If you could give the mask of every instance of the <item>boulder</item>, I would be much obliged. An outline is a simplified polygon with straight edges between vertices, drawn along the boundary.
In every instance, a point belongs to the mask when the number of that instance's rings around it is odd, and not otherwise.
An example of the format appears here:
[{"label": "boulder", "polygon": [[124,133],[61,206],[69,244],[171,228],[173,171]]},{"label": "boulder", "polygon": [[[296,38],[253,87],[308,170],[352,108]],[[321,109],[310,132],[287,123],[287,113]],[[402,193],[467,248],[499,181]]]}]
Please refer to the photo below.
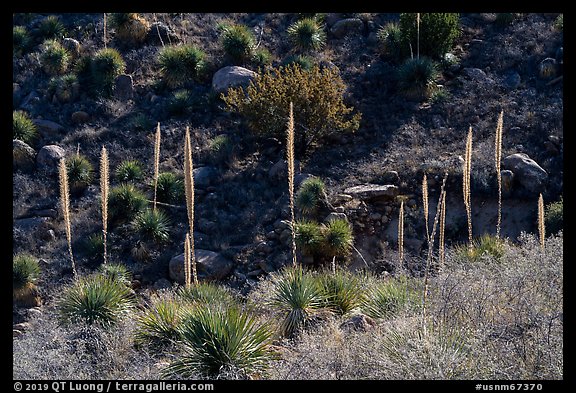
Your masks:
[{"label": "boulder", "polygon": [[512,71],[505,78],[503,82],[504,86],[509,89],[511,90],[515,90],[516,89],[520,86],[521,82],[521,77],[518,72]]},{"label": "boulder", "polygon": [[78,58],[80,56],[81,52],[81,44],[75,39],[68,37],[63,39],[62,44],[62,45],[74,58]]},{"label": "boulder", "polygon": [[399,192],[399,188],[395,185],[387,185],[367,184],[347,188],[344,192],[354,198],[362,200],[381,199],[392,199],[396,197]]},{"label": "boulder", "polygon": [[90,116],[87,112],[83,111],[77,111],[72,113],[71,117],[71,121],[75,124],[82,124],[87,122],[90,120]]},{"label": "boulder", "polygon": [[222,68],[215,73],[212,80],[212,88],[217,93],[225,93],[229,88],[238,86],[247,87],[251,80],[252,80],[258,75],[255,72],[245,68],[237,66],[229,66]]},{"label": "boulder", "polygon": [[366,315],[362,314],[356,314],[345,321],[339,326],[343,330],[352,331],[356,331],[365,332],[372,329],[376,326],[376,322],[370,317]]},{"label": "boulder", "polygon": [[123,74],[117,76],[115,80],[114,97],[122,101],[127,101],[133,98],[134,93],[133,80],[131,75]]},{"label": "boulder", "polygon": [[495,82],[489,77],[487,75],[484,71],[478,68],[465,68],[461,71],[467,78],[475,82],[485,84],[491,84]]},{"label": "boulder", "polygon": [[331,212],[329,215],[325,217],[324,222],[327,223],[328,223],[332,221],[340,219],[344,220],[348,222],[348,218],[345,213]]},{"label": "boulder", "polygon": [[[288,167],[286,160],[281,159],[274,164],[268,171],[268,176],[272,179],[287,179]],[[295,173],[298,174],[300,173],[300,162],[297,160],[295,160],[294,165]],[[298,175],[295,175],[295,179],[296,177]]]},{"label": "boulder", "polygon": [[41,119],[34,119],[33,122],[37,127],[40,134],[44,137],[51,137],[60,133],[64,131],[64,127],[57,123],[49,120]]},{"label": "boulder", "polygon": [[174,32],[165,24],[161,22],[155,22],[150,25],[150,28],[147,34],[146,41],[151,44],[156,45],[175,43],[180,41],[178,35]]},{"label": "boulder", "polygon": [[31,171],[34,167],[36,154],[35,150],[24,142],[20,140],[13,140],[13,165],[14,169],[19,169],[23,171]]},{"label": "boulder", "polygon": [[519,184],[528,192],[533,194],[537,194],[544,191],[548,178],[548,173],[525,153],[517,153],[507,156],[503,161],[503,166],[504,168],[512,171]]},{"label": "boulder", "polygon": [[[228,259],[221,254],[213,251],[199,249],[195,249],[194,253],[197,269],[198,278],[204,280],[221,280],[231,272],[233,267],[232,261]],[[181,284],[185,284],[184,265],[184,254],[179,254],[171,259],[169,263],[169,275],[172,280]]]},{"label": "boulder", "polygon": [[502,190],[502,194],[504,197],[508,197],[512,194],[513,188],[514,173],[512,171],[508,170],[503,170],[500,172],[501,176]]},{"label": "boulder", "polygon": [[352,34],[361,34],[364,29],[364,24],[362,20],[358,18],[348,18],[337,21],[331,28],[330,31],[332,35],[336,38],[342,38],[346,36]]},{"label": "boulder", "polygon": [[58,167],[60,159],[65,158],[65,152],[63,148],[59,146],[55,145],[46,145],[41,148],[36,157],[36,164],[39,170],[44,171],[49,173],[53,173],[57,172]]},{"label": "boulder", "polygon": [[193,170],[194,183],[195,187],[206,187],[213,183],[218,174],[215,168],[208,166],[200,167]]}]

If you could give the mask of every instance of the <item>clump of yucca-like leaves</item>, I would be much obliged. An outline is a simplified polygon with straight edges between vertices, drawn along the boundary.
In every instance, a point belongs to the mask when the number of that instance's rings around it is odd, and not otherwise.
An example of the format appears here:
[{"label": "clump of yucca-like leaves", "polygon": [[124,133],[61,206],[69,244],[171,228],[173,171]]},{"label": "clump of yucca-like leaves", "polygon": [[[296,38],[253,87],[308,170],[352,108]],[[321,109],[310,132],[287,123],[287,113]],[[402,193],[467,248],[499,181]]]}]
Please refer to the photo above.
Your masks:
[{"label": "clump of yucca-like leaves", "polygon": [[346,315],[359,308],[364,300],[364,286],[359,275],[343,270],[337,270],[335,271],[323,271],[317,278],[324,293],[325,301],[325,307],[338,315]]},{"label": "clump of yucca-like leaves", "polygon": [[177,295],[182,301],[202,307],[217,304],[223,304],[223,305],[236,303],[233,293],[225,287],[212,282],[202,281],[188,287],[180,287],[177,292]]},{"label": "clump of yucca-like leaves", "polygon": [[77,75],[70,73],[61,76],[57,76],[50,79],[48,87],[48,92],[53,93],[59,103],[66,103],[72,101],[79,96],[80,92],[80,87]]},{"label": "clump of yucca-like leaves", "polygon": [[319,178],[311,177],[304,180],[301,184],[295,198],[295,205],[297,206],[304,216],[311,217],[315,214],[320,206],[322,198],[325,198],[325,190],[326,190],[324,182]]},{"label": "clump of yucca-like leaves", "polygon": [[365,293],[365,299],[363,300],[361,308],[363,313],[375,319],[389,319],[401,311],[416,304],[418,297],[416,290],[410,284],[409,280],[406,277],[402,276],[398,278],[388,278],[382,281],[377,281],[370,283]]},{"label": "clump of yucca-like leaves", "polygon": [[257,319],[249,313],[237,306],[227,307],[207,307],[199,308],[188,316],[184,321],[180,329],[182,348],[182,354],[162,372],[166,377],[194,378],[198,376],[228,378],[248,378],[254,374],[264,372],[273,358],[271,347],[272,331],[267,324],[259,323]]},{"label": "clump of yucca-like leaves", "polygon": [[148,22],[137,13],[112,13],[109,19],[111,27],[115,29],[117,38],[122,42],[129,45],[137,45],[142,43],[146,39],[150,26]]},{"label": "clump of yucca-like leaves", "polygon": [[167,215],[162,210],[146,209],[136,215],[133,222],[133,226],[136,233],[139,235],[141,240],[146,241],[152,241],[158,243],[166,242],[169,238],[170,230],[170,221]]},{"label": "clump of yucca-like leaves", "polygon": [[13,56],[20,56],[27,52],[30,46],[31,42],[31,38],[29,33],[25,26],[13,26]]},{"label": "clump of yucca-like leaves", "polygon": [[36,283],[40,274],[40,267],[36,258],[29,254],[20,253],[13,256],[13,291],[15,296],[19,293],[25,291]]},{"label": "clump of yucca-like leaves", "polygon": [[143,175],[143,171],[140,162],[136,160],[125,160],[120,163],[116,169],[115,174],[117,180],[121,182],[133,182],[141,179]]},{"label": "clump of yucca-like leaves", "polygon": [[500,260],[504,254],[505,241],[499,237],[487,234],[483,234],[480,238],[473,240],[471,246],[466,247],[462,245],[456,246],[455,249],[456,260],[464,262],[473,263],[480,262],[483,257],[491,257],[496,260]]},{"label": "clump of yucca-like leaves", "polygon": [[108,198],[109,208],[110,220],[115,221],[131,220],[146,206],[147,202],[145,195],[132,184],[128,183],[125,183],[118,186],[111,188]]},{"label": "clump of yucca-like leaves", "polygon": [[83,192],[91,183],[93,178],[93,167],[89,160],[83,155],[78,154],[69,158],[66,162],[70,191],[75,194]]},{"label": "clump of yucca-like leaves", "polygon": [[157,182],[157,201],[170,204],[178,204],[184,201],[185,197],[184,186],[183,179],[175,174],[170,172],[163,172],[158,175]]},{"label": "clump of yucca-like leaves", "polygon": [[197,47],[190,45],[180,45],[178,46],[167,46],[161,49],[158,56],[158,62],[160,66],[160,71],[164,80],[168,87],[175,88],[180,87],[188,83],[193,81],[199,77],[203,71],[205,66],[205,53]]},{"label": "clump of yucca-like leaves", "polygon": [[437,67],[433,61],[426,57],[407,59],[399,68],[397,76],[398,80],[398,86],[401,93],[409,99],[419,100],[428,99],[437,87],[435,82],[438,77]]},{"label": "clump of yucca-like leaves", "polygon": [[61,75],[67,71],[70,61],[70,55],[66,49],[56,40],[47,40],[42,46],[40,57],[40,62],[45,72],[50,75]]},{"label": "clump of yucca-like leaves", "polygon": [[109,96],[113,91],[115,79],[125,71],[126,65],[124,60],[118,50],[111,48],[104,48],[97,51],[93,57],[85,57],[80,60],[77,67],[80,83],[91,93],[98,96]]},{"label": "clump of yucca-like leaves", "polygon": [[288,36],[293,46],[296,50],[306,52],[319,50],[326,44],[326,34],[323,26],[314,18],[303,18],[290,25],[287,30]]},{"label": "clump of yucca-like leaves", "polygon": [[38,131],[36,126],[27,113],[23,111],[18,110],[13,112],[13,139],[17,139],[22,141],[28,144],[33,144],[38,137]]},{"label": "clump of yucca-like leaves", "polygon": [[247,26],[240,24],[226,24],[221,27],[221,41],[224,51],[234,62],[241,63],[247,61],[253,56],[256,45],[256,41],[252,32]]},{"label": "clump of yucca-like leaves", "polygon": [[128,286],[131,282],[132,276],[130,272],[125,265],[118,263],[112,263],[108,264],[104,264],[100,265],[99,270],[102,275],[111,279],[116,282],[122,283]]}]

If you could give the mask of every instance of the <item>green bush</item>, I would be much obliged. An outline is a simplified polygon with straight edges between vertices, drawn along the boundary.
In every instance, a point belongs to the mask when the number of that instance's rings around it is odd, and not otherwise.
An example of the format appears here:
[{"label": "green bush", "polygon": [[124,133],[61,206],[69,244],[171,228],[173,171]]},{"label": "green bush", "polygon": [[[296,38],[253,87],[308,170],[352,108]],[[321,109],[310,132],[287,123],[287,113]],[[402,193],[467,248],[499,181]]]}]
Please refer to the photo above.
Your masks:
[{"label": "green bush", "polygon": [[168,172],[163,172],[158,175],[157,184],[157,201],[170,204],[177,204],[182,203],[185,199],[184,183],[182,178],[172,173]]},{"label": "green bush", "polygon": [[351,251],[353,244],[353,239],[352,228],[349,222],[344,219],[335,219],[327,223],[324,233],[324,237],[323,246],[325,255],[332,258],[333,256],[340,257],[347,256]]},{"label": "green bush", "polygon": [[143,173],[142,169],[141,164],[138,160],[125,160],[120,163],[116,169],[115,174],[118,181],[123,182],[133,182],[142,179]]},{"label": "green bush", "polygon": [[48,86],[49,93],[54,94],[59,102],[64,103],[70,102],[77,98],[80,92],[80,88],[78,78],[75,74],[66,74],[61,76],[57,76],[50,79]]},{"label": "green bush", "polygon": [[20,56],[24,54],[29,50],[31,42],[31,38],[25,26],[13,26],[13,56]]},{"label": "green bush", "polygon": [[81,277],[77,280],[69,287],[65,289],[57,304],[59,313],[60,323],[65,324],[84,323],[90,325],[97,324],[105,326],[110,326],[114,325],[134,307],[134,296],[132,290],[122,282],[113,280],[112,278],[99,274]]},{"label": "green bush", "polygon": [[108,204],[110,217],[110,221],[124,221],[133,219],[147,204],[146,196],[133,185],[129,183],[125,183],[110,189]]},{"label": "green bush", "polygon": [[221,42],[225,53],[236,63],[242,63],[250,59],[254,54],[254,50],[256,45],[256,41],[252,32],[247,26],[239,24],[229,24],[221,27]]},{"label": "green bush", "polygon": [[202,307],[216,304],[225,305],[231,305],[236,303],[236,299],[232,292],[225,287],[211,282],[201,281],[196,285],[192,285],[188,288],[184,287],[180,287],[177,292],[177,296],[185,302],[194,305],[198,305]]},{"label": "green bush", "polygon": [[40,273],[40,267],[37,259],[31,255],[23,253],[19,253],[13,256],[13,291],[15,294],[24,291],[34,285],[38,280]]},{"label": "green bush", "polygon": [[54,15],[49,15],[41,21],[36,32],[36,36],[41,39],[40,41],[47,39],[60,39],[67,33],[59,17]]},{"label": "green bush", "polygon": [[61,75],[67,71],[70,61],[70,56],[67,50],[56,40],[48,40],[43,43],[40,55],[40,62],[45,72],[50,75]]},{"label": "green bush", "polygon": [[146,209],[136,215],[133,224],[134,229],[142,241],[153,241],[159,243],[167,242],[170,234],[170,221],[167,215],[163,212],[157,209],[156,210],[150,209]]},{"label": "green bush", "polygon": [[545,213],[545,227],[547,234],[555,234],[562,230],[563,230],[563,197],[561,197],[559,201],[551,203],[546,206]]},{"label": "green bush", "polygon": [[337,70],[315,66],[309,71],[305,71],[295,64],[258,74],[245,91],[242,87],[227,90],[228,94],[222,97],[229,111],[240,113],[246,120],[250,129],[257,135],[277,137],[284,140],[290,102],[293,102],[295,123],[295,147],[297,152],[304,153],[310,145],[321,137],[334,133],[346,131],[353,132],[358,129],[361,115],[359,113],[351,115],[353,109],[345,106],[343,97],[346,87]]},{"label": "green bush", "polygon": [[257,68],[263,68],[268,66],[271,65],[272,61],[272,55],[269,50],[263,47],[260,48],[256,49],[255,48],[252,58],[252,62],[255,66]]},{"label": "green bush", "polygon": [[316,18],[304,18],[295,22],[288,27],[287,31],[290,41],[295,49],[304,52],[315,51],[320,49],[326,44],[326,34],[324,30],[324,26],[319,23]]},{"label": "green bush", "polygon": [[115,48],[104,48],[97,51],[93,57],[86,56],[79,59],[77,66],[77,72],[80,83],[87,89],[90,94],[98,96],[110,96],[113,90],[115,79],[125,71],[126,64],[121,55]]},{"label": "green bush", "polygon": [[362,304],[364,300],[364,290],[362,281],[358,275],[347,271],[337,270],[335,273],[331,271],[324,271],[318,277],[322,290],[323,290],[327,308],[338,315],[346,315],[359,308]]},{"label": "green bush", "polygon": [[304,255],[310,255],[312,256],[321,254],[324,239],[323,226],[313,221],[297,221],[295,225],[296,243],[298,247]]},{"label": "green bush", "polygon": [[365,299],[363,300],[361,308],[363,313],[375,319],[390,319],[401,311],[413,306],[420,300],[417,291],[411,285],[406,277],[388,278],[383,281],[371,283],[368,287]]},{"label": "green bush", "polygon": [[38,133],[37,128],[26,112],[18,110],[13,112],[13,139],[17,139],[22,141],[30,145],[34,143],[38,137]]},{"label": "green bush", "polygon": [[225,164],[229,165],[233,161],[234,157],[235,146],[230,137],[227,135],[221,134],[223,135],[218,135],[211,139],[209,143],[208,156],[208,160],[214,165],[220,165]]},{"label": "green bush", "polygon": [[[440,58],[447,52],[451,50],[456,39],[460,34],[458,13],[421,13],[420,18],[419,41],[419,52],[420,56],[427,56],[433,58]],[[402,34],[403,48],[412,48],[413,55],[416,57],[417,53],[417,13],[401,13],[399,24]]]},{"label": "green bush", "polygon": [[88,236],[83,242],[83,249],[89,259],[93,261],[102,261],[104,254],[104,240],[102,232],[97,232]]},{"label": "green bush", "polygon": [[195,80],[200,76],[204,69],[205,65],[205,53],[197,47],[190,45],[181,45],[177,46],[167,46],[160,50],[158,57],[158,62],[160,66],[160,71],[164,80],[168,87],[173,88],[177,88]]},{"label": "green bush", "polygon": [[174,92],[167,102],[167,109],[168,113],[172,116],[178,116],[185,115],[189,111],[192,104],[192,93],[188,90],[179,90]]},{"label": "green bush", "polygon": [[127,286],[131,286],[132,276],[130,272],[125,265],[118,263],[108,263],[102,264],[99,268],[100,274],[116,282],[121,283]]},{"label": "green bush", "polygon": [[270,362],[273,358],[271,349],[272,337],[272,331],[268,325],[259,323],[254,316],[236,306],[214,308],[210,307],[199,308],[185,319],[180,330],[181,338],[183,345],[183,353],[164,370],[164,375],[168,377],[195,378],[199,375],[214,378],[247,378],[255,374],[265,372]]},{"label": "green bush", "polygon": [[456,256],[456,260],[463,262],[474,263],[480,262],[483,257],[490,257],[499,260],[503,257],[505,241],[504,240],[493,235],[485,234],[479,238],[474,240],[471,248],[466,244],[459,245],[455,248]]},{"label": "green bush", "polygon": [[402,32],[398,23],[392,22],[380,27],[377,32],[377,38],[379,42],[382,53],[389,58],[397,61],[401,60],[406,52],[406,48],[402,47],[405,43],[402,38]]},{"label": "green bush", "polygon": [[312,177],[304,180],[300,186],[295,198],[295,205],[301,211],[304,216],[313,216],[319,208],[321,199],[325,197],[325,183],[319,178]]},{"label": "green bush", "polygon": [[89,160],[83,155],[78,154],[66,159],[66,163],[68,175],[68,180],[71,193],[81,193],[89,186],[92,181],[93,175],[93,167]]},{"label": "green bush", "polygon": [[296,65],[300,67],[303,71],[307,71],[311,70],[315,63],[313,58],[306,55],[298,54],[296,55],[290,55],[286,57],[282,63],[283,66]]},{"label": "green bush", "polygon": [[271,306],[280,313],[282,318],[279,328],[281,334],[287,337],[293,336],[312,321],[316,315],[323,307],[325,303],[325,298],[321,287],[316,279],[311,275],[303,271],[302,267],[299,266],[295,267],[288,267],[273,276],[274,294],[271,302]]},{"label": "green bush", "polygon": [[112,13],[109,18],[110,26],[115,29],[116,36],[122,43],[130,45],[137,45],[144,42],[150,29],[150,24],[137,13]]},{"label": "green bush", "polygon": [[435,82],[438,77],[437,67],[433,61],[426,57],[408,59],[402,64],[398,70],[398,87],[401,93],[407,98],[417,100],[428,99],[436,89],[436,84]]}]

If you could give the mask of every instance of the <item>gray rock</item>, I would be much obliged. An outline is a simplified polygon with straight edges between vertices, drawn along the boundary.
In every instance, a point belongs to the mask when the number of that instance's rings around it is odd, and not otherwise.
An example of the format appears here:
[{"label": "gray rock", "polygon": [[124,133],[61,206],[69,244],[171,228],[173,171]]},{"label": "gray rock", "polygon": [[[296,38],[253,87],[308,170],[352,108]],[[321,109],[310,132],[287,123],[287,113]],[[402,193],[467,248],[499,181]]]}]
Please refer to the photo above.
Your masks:
[{"label": "gray rock", "polygon": [[60,159],[65,158],[65,152],[63,148],[59,146],[55,145],[46,145],[41,148],[36,157],[36,164],[39,170],[44,171],[48,173],[53,173],[57,172],[58,167]]},{"label": "gray rock", "polygon": [[502,192],[503,197],[508,197],[512,194],[513,188],[514,173],[512,171],[508,170],[503,170],[499,173],[501,174]]},{"label": "gray rock", "polygon": [[172,283],[168,280],[165,278],[159,278],[154,284],[154,289],[159,290],[161,290],[168,289],[172,287]]},{"label": "gray rock", "polygon": [[25,331],[29,329],[30,325],[28,322],[23,322],[21,323],[20,323],[13,325],[13,329],[23,331]]},{"label": "gray rock", "polygon": [[20,140],[13,140],[13,168],[28,172],[34,168],[36,154],[35,150],[24,142]]},{"label": "gray rock", "polygon": [[33,90],[23,99],[20,108],[27,111],[31,112],[34,108],[40,101],[40,96],[37,91]]},{"label": "gray rock", "polygon": [[333,201],[334,204],[340,204],[348,202],[354,199],[353,198],[351,195],[343,194],[338,194],[334,196]]},{"label": "gray rock", "polygon": [[14,107],[18,107],[20,103],[22,96],[22,90],[19,84],[17,83],[13,83],[13,103]]},{"label": "gray rock", "polygon": [[212,88],[217,93],[225,93],[230,87],[247,87],[251,81],[258,75],[255,72],[245,68],[237,66],[229,66],[222,68],[215,73],[212,80]]},{"label": "gray rock", "polygon": [[330,31],[332,35],[336,38],[342,38],[346,36],[352,34],[361,34],[364,29],[364,24],[362,20],[358,18],[348,18],[337,21],[331,28]]},{"label": "gray rock", "polygon": [[15,232],[20,231],[29,234],[35,235],[39,231],[46,231],[51,228],[49,228],[49,218],[45,217],[31,217],[27,218],[17,219],[13,221],[13,229]]},{"label": "gray rock", "polygon": [[57,123],[49,120],[41,119],[33,119],[33,123],[37,126],[39,132],[43,137],[47,137],[49,138],[60,133],[64,131],[64,127]]},{"label": "gray rock", "polygon": [[195,187],[199,187],[203,188],[208,186],[214,182],[218,174],[217,170],[215,168],[208,166],[201,167],[193,169],[194,183]]},{"label": "gray rock", "polygon": [[295,189],[299,189],[298,188],[302,183],[305,180],[311,177],[314,177],[310,174],[306,173],[296,173],[294,177],[294,185]]},{"label": "gray rock", "polygon": [[493,84],[494,82],[483,70],[476,68],[465,68],[461,71],[465,76],[475,82],[485,84]]},{"label": "gray rock", "polygon": [[290,230],[291,226],[291,222],[288,220],[277,220],[273,225],[275,230],[279,230],[275,233],[283,232],[282,231],[286,230]]},{"label": "gray rock", "polygon": [[63,38],[62,45],[73,57],[77,58],[80,56],[81,52],[81,46],[80,42],[75,39],[67,37],[67,38]]},{"label": "gray rock", "polygon": [[372,329],[376,326],[376,322],[370,317],[366,315],[362,314],[357,314],[343,322],[340,326],[341,329],[351,331],[358,331],[365,332]]},{"label": "gray rock", "polygon": [[22,331],[15,329],[13,329],[13,338],[17,338],[22,337],[24,333]]},{"label": "gray rock", "polygon": [[[231,272],[233,267],[232,261],[228,259],[221,254],[213,251],[199,249],[195,249],[195,256],[198,278],[204,280],[221,280]],[[169,263],[169,275],[172,280],[181,284],[185,284],[184,265],[184,254],[179,254],[171,259]]]},{"label": "gray rock", "polygon": [[504,168],[512,171],[519,184],[527,191],[530,193],[536,194],[544,191],[548,178],[548,173],[526,154],[522,153],[508,155],[503,161],[503,166]]},{"label": "gray rock", "polygon": [[150,28],[147,34],[146,41],[150,43],[155,45],[159,45],[163,44],[168,45],[171,43],[175,43],[181,41],[177,34],[170,29],[167,25],[161,22],[155,22],[150,25]]},{"label": "gray rock", "polygon": [[393,184],[397,185],[398,184],[400,180],[399,175],[397,171],[388,171],[384,173],[382,178],[385,183],[389,184]]},{"label": "gray rock", "polygon": [[343,192],[350,195],[354,198],[362,200],[379,199],[390,199],[394,198],[398,195],[399,191],[398,187],[395,185],[383,185],[369,184],[360,185],[348,188]]},{"label": "gray rock", "polygon": [[324,220],[325,223],[328,223],[335,220],[342,219],[348,221],[348,218],[346,214],[345,213],[341,213],[333,212],[326,216]]},{"label": "gray rock", "polygon": [[520,86],[521,82],[521,78],[519,74],[517,72],[513,71],[506,76],[503,82],[505,87],[506,87],[511,90],[515,90],[516,89]]},{"label": "gray rock", "polygon": [[123,101],[127,101],[133,98],[134,93],[133,80],[131,75],[122,74],[115,78],[115,83],[114,94],[115,98]]},{"label": "gray rock", "polygon": [[[268,176],[272,179],[287,179],[288,169],[287,160],[279,160],[270,168],[268,172]],[[297,160],[295,160],[294,165],[295,172],[297,175],[300,171],[300,162]]]},{"label": "gray rock", "polygon": [[31,308],[27,310],[27,314],[29,318],[36,318],[42,316],[42,310],[39,308]]},{"label": "gray rock", "polygon": [[369,218],[374,221],[380,221],[382,217],[383,216],[379,213],[375,212],[375,213],[370,214]]},{"label": "gray rock", "polygon": [[90,120],[90,116],[87,112],[83,111],[77,111],[71,114],[71,121],[75,124],[82,124],[87,122]]}]

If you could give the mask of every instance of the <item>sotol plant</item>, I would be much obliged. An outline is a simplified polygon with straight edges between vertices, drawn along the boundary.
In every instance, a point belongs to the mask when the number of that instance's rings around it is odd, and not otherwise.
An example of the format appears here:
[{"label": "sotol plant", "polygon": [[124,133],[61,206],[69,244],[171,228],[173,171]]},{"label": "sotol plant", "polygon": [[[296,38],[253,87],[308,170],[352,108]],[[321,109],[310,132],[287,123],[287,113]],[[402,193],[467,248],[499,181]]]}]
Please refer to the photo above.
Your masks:
[{"label": "sotol plant", "polygon": [[192,148],[189,127],[187,127],[185,132],[184,149],[184,175],[185,179],[184,182],[189,229],[189,235],[188,260],[185,256],[185,268],[188,272],[192,272],[195,284],[198,283],[196,272],[196,265],[194,249],[194,239],[193,235],[194,229],[194,186],[193,167]]},{"label": "sotol plant", "polygon": [[224,51],[234,62],[241,63],[247,61],[253,56],[256,45],[256,41],[252,32],[247,26],[239,24],[228,24],[221,27],[221,41]]},{"label": "sotol plant", "polygon": [[70,256],[72,271],[75,278],[77,276],[74,258],[72,248],[72,243],[71,224],[69,204],[69,193],[68,178],[66,164],[64,157],[59,162],[59,174],[60,196],[60,202],[65,228],[69,254]]},{"label": "sotol plant", "polygon": [[297,262],[296,259],[296,233],[295,226],[294,203],[294,177],[295,173],[294,164],[294,127],[293,106],[291,101],[290,105],[287,129],[287,141],[286,150],[288,170],[288,182],[289,198],[291,233],[291,242],[292,264],[295,266]]},{"label": "sotol plant", "polygon": [[500,166],[501,166],[502,146],[503,119],[503,113],[505,112],[501,111],[498,118],[496,130],[495,141],[495,168],[497,177],[498,191],[498,204],[497,227],[496,236],[499,237],[500,235],[501,224],[502,196],[502,186]]},{"label": "sotol plant", "polygon": [[472,223],[471,204],[470,195],[471,197],[470,182],[472,159],[472,127],[470,126],[466,141],[466,145],[465,152],[463,168],[463,194],[465,209],[466,209],[468,228],[468,238],[470,247],[472,247]]},{"label": "sotol plant", "polygon": [[67,50],[56,40],[47,40],[42,46],[40,57],[40,62],[45,72],[50,75],[61,75],[67,71],[70,61],[70,56]]},{"label": "sotol plant", "polygon": [[144,42],[150,29],[149,23],[137,13],[114,13],[110,15],[110,27],[114,28],[116,32],[116,37],[122,42],[129,45],[138,45]]},{"label": "sotol plant", "polygon": [[133,182],[141,179],[143,175],[143,171],[140,162],[136,160],[127,160],[121,162],[116,169],[115,173],[117,181],[124,182]]},{"label": "sotol plant", "polygon": [[399,23],[403,42],[402,49],[407,50],[412,49],[413,54],[419,47],[419,54],[435,58],[439,58],[451,49],[456,39],[460,34],[459,17],[459,13],[401,13]]},{"label": "sotol plant", "polygon": [[22,141],[28,144],[33,144],[38,137],[38,133],[37,128],[26,112],[17,110],[18,111],[13,111],[13,139],[17,139]]},{"label": "sotol plant", "polygon": [[167,46],[161,49],[158,56],[158,61],[163,79],[170,88],[176,88],[193,81],[199,77],[203,71],[205,66],[205,53],[197,47],[190,45],[181,45],[179,46]]},{"label": "sotol plant", "polygon": [[325,45],[326,39],[326,34],[322,25],[314,18],[303,18],[290,25],[287,30],[288,36],[293,46],[296,50],[306,52],[319,50]]},{"label": "sotol plant", "polygon": [[67,172],[70,190],[74,194],[78,194],[84,191],[89,186],[92,181],[93,175],[93,167],[89,160],[84,155],[76,154],[68,159],[66,163],[67,167]]},{"label": "sotol plant", "polygon": [[40,267],[37,259],[31,255],[23,253],[20,253],[13,256],[13,296],[15,300],[30,291],[35,286],[40,274]]}]

